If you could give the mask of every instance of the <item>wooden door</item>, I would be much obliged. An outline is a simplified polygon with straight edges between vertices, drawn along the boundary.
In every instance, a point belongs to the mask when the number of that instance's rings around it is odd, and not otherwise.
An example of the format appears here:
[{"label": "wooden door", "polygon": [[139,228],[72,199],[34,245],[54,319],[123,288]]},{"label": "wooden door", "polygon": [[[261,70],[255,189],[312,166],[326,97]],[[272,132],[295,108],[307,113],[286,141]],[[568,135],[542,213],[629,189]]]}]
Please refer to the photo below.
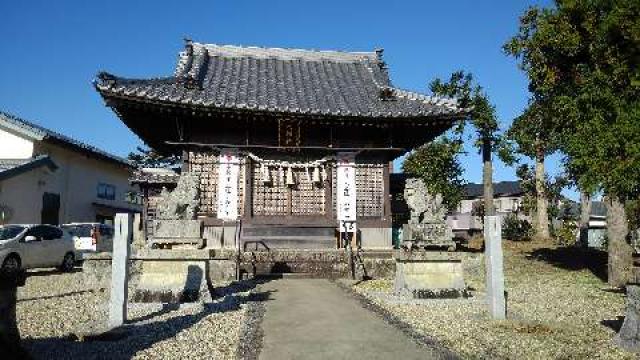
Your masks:
[{"label": "wooden door", "polygon": [[58,194],[45,192],[43,195],[42,202],[41,220],[41,224],[59,225],[60,194]]}]

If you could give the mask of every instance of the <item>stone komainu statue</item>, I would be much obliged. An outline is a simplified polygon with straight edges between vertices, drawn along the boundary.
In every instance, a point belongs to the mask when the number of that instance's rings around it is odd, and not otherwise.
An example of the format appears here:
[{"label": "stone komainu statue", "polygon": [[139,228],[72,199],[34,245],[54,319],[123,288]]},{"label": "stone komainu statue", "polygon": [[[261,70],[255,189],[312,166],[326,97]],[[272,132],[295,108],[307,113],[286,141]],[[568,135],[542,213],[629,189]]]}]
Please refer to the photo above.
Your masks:
[{"label": "stone komainu statue", "polygon": [[170,192],[165,189],[162,190],[161,199],[158,204],[157,211],[157,220],[188,220],[195,219],[199,203],[199,177],[195,174],[189,173],[185,173],[180,176],[176,189]]},{"label": "stone komainu statue", "polygon": [[447,208],[443,203],[443,197],[439,194],[433,195],[429,193],[423,180],[414,178],[409,178],[406,182],[404,193],[404,197],[407,204],[410,209],[410,218],[408,223],[403,226],[403,247],[411,249],[416,248],[445,247],[451,251],[455,250],[455,244],[452,239],[452,232],[446,221]]}]

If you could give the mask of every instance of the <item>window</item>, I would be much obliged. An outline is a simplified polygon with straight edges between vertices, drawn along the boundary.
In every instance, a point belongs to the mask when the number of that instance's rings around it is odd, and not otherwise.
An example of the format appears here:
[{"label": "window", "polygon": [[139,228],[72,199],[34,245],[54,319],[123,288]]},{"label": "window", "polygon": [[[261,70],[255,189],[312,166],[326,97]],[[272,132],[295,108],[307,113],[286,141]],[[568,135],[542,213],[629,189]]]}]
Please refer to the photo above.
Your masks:
[{"label": "window", "polygon": [[44,226],[43,235],[43,239],[46,240],[52,240],[59,239],[63,237],[63,233],[61,229],[54,227],[48,226]]},{"label": "window", "polygon": [[124,195],[124,201],[130,204],[138,205],[142,205],[142,197],[138,192],[132,191],[127,191]]},{"label": "window", "polygon": [[100,199],[111,200],[115,200],[115,186],[108,184],[100,183],[98,184],[97,193],[97,197]]},{"label": "window", "polygon": [[37,240],[41,240],[43,239],[46,232],[46,227],[44,226],[35,226],[31,228],[30,228],[25,235],[25,237],[30,236],[34,236]]},{"label": "window", "polygon": [[100,234],[103,236],[113,236],[113,228],[107,225],[100,225]]}]

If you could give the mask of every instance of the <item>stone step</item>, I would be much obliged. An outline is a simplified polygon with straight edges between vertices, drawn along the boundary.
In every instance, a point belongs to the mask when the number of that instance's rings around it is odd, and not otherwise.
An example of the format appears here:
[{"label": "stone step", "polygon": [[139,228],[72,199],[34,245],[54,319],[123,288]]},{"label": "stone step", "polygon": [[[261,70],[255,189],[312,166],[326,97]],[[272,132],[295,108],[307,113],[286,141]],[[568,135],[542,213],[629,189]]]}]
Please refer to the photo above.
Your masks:
[{"label": "stone step", "polygon": [[282,273],[266,273],[264,274],[258,273],[256,277],[264,279],[304,279],[321,278],[321,276],[317,274],[306,272],[293,273],[291,272],[284,272]]},{"label": "stone step", "polygon": [[336,228],[332,227],[302,226],[287,226],[279,227],[260,225],[247,225],[242,228],[242,237],[278,237],[285,236],[290,237],[294,236],[301,237],[327,237],[331,238],[335,237]]},{"label": "stone step", "polygon": [[245,251],[265,251],[277,249],[332,249],[336,247],[336,241],[334,237],[314,236],[303,237],[301,236],[246,236],[241,238],[242,243]]}]

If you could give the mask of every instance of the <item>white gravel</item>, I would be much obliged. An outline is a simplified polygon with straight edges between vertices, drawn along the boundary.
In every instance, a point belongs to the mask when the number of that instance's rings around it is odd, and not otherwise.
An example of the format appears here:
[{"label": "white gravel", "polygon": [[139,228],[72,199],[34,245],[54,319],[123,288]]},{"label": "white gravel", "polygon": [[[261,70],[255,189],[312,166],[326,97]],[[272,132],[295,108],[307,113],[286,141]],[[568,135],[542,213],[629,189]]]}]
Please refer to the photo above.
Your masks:
[{"label": "white gravel", "polygon": [[607,289],[607,285],[586,269],[569,270],[527,257],[532,248],[524,251],[507,246],[505,253],[506,288],[509,294],[509,319],[505,321],[493,321],[489,319],[484,301],[484,288],[482,276],[466,274],[468,284],[475,288],[475,297],[467,300],[433,300],[416,303],[389,300],[393,285],[391,280],[375,280],[356,285],[354,290],[391,313],[419,333],[433,338],[463,358],[494,359],[634,359],[634,355],[618,350],[611,341],[616,332],[611,327],[619,326],[619,317],[624,315],[624,295]]},{"label": "white gravel", "polygon": [[249,298],[252,286],[230,287],[211,303],[198,303],[164,307],[160,304],[130,304],[128,336],[114,341],[78,341],[76,335],[95,325],[105,323],[108,294],[104,289],[87,289],[81,272],[63,274],[53,271],[31,272],[26,284],[18,293],[17,318],[24,347],[37,359],[235,359],[239,344],[242,326],[247,320]]}]

